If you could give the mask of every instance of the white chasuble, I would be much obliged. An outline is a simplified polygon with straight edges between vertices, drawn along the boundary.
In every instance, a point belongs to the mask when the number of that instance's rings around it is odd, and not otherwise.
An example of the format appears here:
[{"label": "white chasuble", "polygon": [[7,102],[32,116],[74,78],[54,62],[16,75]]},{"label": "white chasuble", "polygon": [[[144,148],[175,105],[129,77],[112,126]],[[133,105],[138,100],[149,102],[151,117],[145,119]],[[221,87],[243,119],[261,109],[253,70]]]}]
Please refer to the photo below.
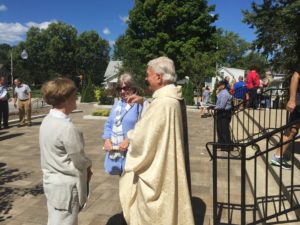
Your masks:
[{"label": "white chasuble", "polygon": [[182,118],[180,104],[182,100],[181,93],[181,87],[176,87],[173,85],[168,85],[157,90],[153,95],[153,100],[146,111],[133,130],[128,133],[130,144],[126,159],[125,170],[120,180],[120,198],[125,219],[129,225],[194,225],[194,222],[185,167]]}]

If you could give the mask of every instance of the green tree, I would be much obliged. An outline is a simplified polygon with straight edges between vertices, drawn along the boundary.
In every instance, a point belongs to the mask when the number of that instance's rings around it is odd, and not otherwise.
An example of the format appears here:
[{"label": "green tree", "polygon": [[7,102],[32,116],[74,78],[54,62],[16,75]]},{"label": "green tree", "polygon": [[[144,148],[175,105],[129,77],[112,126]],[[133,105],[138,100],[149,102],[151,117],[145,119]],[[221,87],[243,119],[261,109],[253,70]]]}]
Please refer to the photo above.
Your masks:
[{"label": "green tree", "polygon": [[264,75],[265,71],[269,69],[269,63],[266,57],[263,55],[257,52],[249,50],[250,51],[241,58],[237,60],[233,66],[234,67],[248,69],[250,69],[251,66],[255,65],[258,67],[258,71],[262,78]]},{"label": "green tree", "polygon": [[49,58],[48,49],[49,38],[44,31],[36,27],[31,27],[27,33],[27,37],[26,41],[17,45],[16,50],[17,54],[14,55],[19,55],[21,51],[25,48],[28,53],[28,59],[24,60],[19,57],[16,60],[16,62],[18,69],[17,71],[22,78],[28,82],[36,84],[42,84],[44,81],[53,77],[53,74],[50,75],[48,71],[50,70]]},{"label": "green tree", "polygon": [[108,41],[104,40],[94,31],[88,31],[80,34],[77,40],[77,52],[76,50],[77,69],[80,74],[89,74],[92,78],[93,84],[100,85],[103,81],[103,76],[107,67],[109,59],[109,51],[110,49]]},{"label": "green tree", "polygon": [[10,55],[11,49],[12,49],[10,45],[6,44],[0,44],[0,64],[2,64],[3,68],[8,71],[10,70]]},{"label": "green tree", "polygon": [[204,52],[211,52],[215,50],[215,44],[213,36],[215,29],[213,25],[218,16],[211,16],[210,13],[214,10],[214,6],[208,6],[206,0],[136,0],[134,8],[130,11],[129,16],[128,28],[125,34],[117,40],[114,55],[114,57],[124,61],[124,65],[140,77],[144,77],[145,70],[144,69],[147,62],[152,59],[163,55],[167,56],[174,61],[178,77],[182,78],[188,74],[184,65],[187,55],[194,57],[198,54]]},{"label": "green tree", "polygon": [[251,44],[242,39],[239,35],[233,32],[225,31],[221,29],[218,29],[218,31],[216,35],[217,41],[217,58],[218,62],[225,66],[234,67],[236,67],[237,62],[250,50]]},{"label": "green tree", "polygon": [[243,11],[244,15],[244,22],[256,29],[257,38],[254,42],[254,47],[259,50],[264,54],[271,58],[271,62],[278,71],[288,71],[292,69],[296,61],[300,59],[300,0],[266,0],[259,4],[252,2],[252,10],[247,10]]},{"label": "green tree", "polygon": [[[98,34],[94,31],[84,32],[78,36],[76,28],[62,22],[52,24],[46,29],[41,29],[34,27],[30,28],[27,34],[27,38],[24,42],[20,42],[13,50],[15,75],[20,77],[31,84],[41,84],[45,81],[59,75],[68,76],[79,83],[79,79],[78,76],[82,74],[91,76],[93,83],[100,84],[103,80],[104,73],[109,60],[109,46],[107,41],[100,38]],[[27,60],[22,60],[20,54],[24,49],[27,50],[29,56]]]},{"label": "green tree", "polygon": [[83,87],[81,98],[81,102],[92,102],[96,101],[95,93],[94,91],[94,87],[93,85],[91,76],[88,76],[88,80],[87,84]]},{"label": "green tree", "polygon": [[47,29],[43,31],[48,39],[47,47],[46,51],[49,58],[50,67],[53,72],[59,74],[72,76],[73,80],[77,74],[76,71],[76,43],[77,31],[75,27],[62,23],[51,23]]},{"label": "green tree", "polygon": [[17,77],[23,80],[24,82],[32,84],[34,79],[33,78],[31,75],[28,64],[28,60],[26,59],[22,59],[21,57],[21,53],[25,48],[25,42],[20,42],[17,46],[13,47],[12,51],[13,65],[13,75],[15,79]]},{"label": "green tree", "polygon": [[230,67],[248,69],[254,64],[258,66],[262,72],[267,68],[268,64],[267,58],[260,53],[256,52],[251,49],[251,44],[243,39],[237,34],[233,32],[225,31],[219,28],[216,37],[218,45],[216,56],[217,60],[216,61],[223,66]]},{"label": "green tree", "polygon": [[186,59],[182,64],[183,69],[185,72],[186,76],[188,76],[191,82],[192,83],[193,83],[196,88],[200,88],[200,89],[204,86],[204,82],[206,78],[213,76],[215,73],[215,63],[216,61],[215,54],[211,52],[205,53],[206,52],[202,53],[196,53],[194,56],[189,54],[186,55]]},{"label": "green tree", "polygon": [[188,81],[183,87],[183,96],[185,100],[186,105],[194,105],[194,87],[191,81],[189,79]]},{"label": "green tree", "polygon": [[[24,42],[20,42],[14,49],[15,54],[14,55],[15,74],[28,82],[32,84],[41,84],[46,80],[50,79],[59,75],[66,75],[74,80],[76,76],[76,41],[77,32],[76,28],[61,22],[50,24],[47,29],[40,29],[36,27],[31,27],[27,33],[27,38]],[[21,59],[20,54],[23,50],[24,48],[28,53],[28,59],[26,60]]]}]

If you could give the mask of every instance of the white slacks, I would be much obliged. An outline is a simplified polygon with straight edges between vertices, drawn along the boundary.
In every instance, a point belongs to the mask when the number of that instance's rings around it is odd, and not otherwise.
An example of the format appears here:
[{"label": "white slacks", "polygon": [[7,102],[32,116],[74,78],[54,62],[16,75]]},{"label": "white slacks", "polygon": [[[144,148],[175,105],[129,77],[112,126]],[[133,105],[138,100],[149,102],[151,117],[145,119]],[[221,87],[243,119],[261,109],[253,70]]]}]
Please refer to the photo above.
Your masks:
[{"label": "white slacks", "polygon": [[80,206],[79,205],[78,194],[76,189],[74,190],[73,191],[73,197],[70,209],[68,210],[57,209],[53,206],[47,202],[48,214],[48,221],[47,225],[78,225],[78,215]]}]

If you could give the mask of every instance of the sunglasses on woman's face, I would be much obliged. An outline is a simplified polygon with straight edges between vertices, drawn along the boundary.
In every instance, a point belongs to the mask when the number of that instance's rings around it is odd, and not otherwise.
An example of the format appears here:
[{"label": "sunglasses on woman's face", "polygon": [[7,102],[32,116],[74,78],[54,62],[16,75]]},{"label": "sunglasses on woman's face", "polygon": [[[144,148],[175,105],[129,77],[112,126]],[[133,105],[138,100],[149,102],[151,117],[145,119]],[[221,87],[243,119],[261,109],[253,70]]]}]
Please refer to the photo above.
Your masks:
[{"label": "sunglasses on woman's face", "polygon": [[123,86],[125,87],[118,87],[117,90],[119,91],[123,91],[121,90],[125,91],[129,91],[132,89],[129,87]]}]

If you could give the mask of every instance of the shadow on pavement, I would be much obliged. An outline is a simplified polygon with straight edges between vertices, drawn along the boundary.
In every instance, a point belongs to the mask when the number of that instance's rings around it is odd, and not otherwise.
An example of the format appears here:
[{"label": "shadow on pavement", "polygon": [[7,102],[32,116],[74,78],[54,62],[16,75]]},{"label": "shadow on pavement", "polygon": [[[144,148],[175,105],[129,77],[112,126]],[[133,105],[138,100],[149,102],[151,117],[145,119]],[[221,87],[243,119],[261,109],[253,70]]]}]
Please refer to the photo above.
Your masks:
[{"label": "shadow on pavement", "polygon": [[40,126],[42,122],[42,121],[38,122],[32,122],[32,126]]},{"label": "shadow on pavement", "polygon": [[204,201],[197,197],[192,197],[192,203],[193,213],[194,217],[195,225],[204,225],[204,219],[206,211],[206,203],[205,205]]},{"label": "shadow on pavement", "polygon": [[[195,225],[204,225],[204,219],[206,211],[206,205],[200,198],[196,197],[192,197],[192,204],[193,212],[195,223]],[[107,225],[126,225],[126,223],[122,213],[119,213],[109,218],[109,219],[106,224]]]},{"label": "shadow on pavement", "polygon": [[7,167],[6,163],[4,163],[0,162],[0,222],[7,220],[7,219],[11,218],[11,216],[8,212],[12,209],[14,200],[18,197],[20,197],[24,196],[28,194],[35,196],[40,195],[38,194],[43,194],[43,189],[42,184],[36,185],[35,187],[29,188],[21,188],[7,187],[6,184],[12,182],[16,181],[21,180],[28,177],[31,173],[32,172],[21,172],[17,169],[12,169]]},{"label": "shadow on pavement", "polygon": [[2,135],[8,133],[8,131],[2,131],[1,133],[0,131],[0,135]]},{"label": "shadow on pavement", "polygon": [[25,134],[23,133],[14,133],[16,134],[11,134],[5,135],[0,137],[0,141],[6,140],[9,139],[23,135]]}]

